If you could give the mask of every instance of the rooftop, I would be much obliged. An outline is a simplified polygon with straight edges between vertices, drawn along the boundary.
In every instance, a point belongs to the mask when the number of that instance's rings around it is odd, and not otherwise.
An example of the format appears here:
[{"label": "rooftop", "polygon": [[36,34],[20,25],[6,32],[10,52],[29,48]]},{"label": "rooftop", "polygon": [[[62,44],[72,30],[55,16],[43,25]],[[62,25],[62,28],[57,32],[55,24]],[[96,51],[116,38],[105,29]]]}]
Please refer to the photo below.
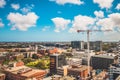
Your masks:
[{"label": "rooftop", "polygon": [[80,65],[82,66],[78,66],[74,68],[72,67],[67,68],[70,70],[78,71],[82,71],[88,69],[88,66],[84,65]]},{"label": "rooftop", "polygon": [[40,75],[45,74],[45,71],[44,70],[34,69],[30,68],[26,66],[18,66],[20,67],[15,67],[6,69],[6,71],[10,72],[14,74],[20,74],[21,76],[28,77],[32,77],[34,75]]},{"label": "rooftop", "polygon": [[98,80],[103,80],[106,75],[106,73],[107,72],[103,71],[102,72],[95,76],[94,79],[95,80],[100,79]]},{"label": "rooftop", "polygon": [[49,56],[59,56],[61,54],[52,54]]},{"label": "rooftop", "polygon": [[0,73],[0,76],[6,75],[4,73]]},{"label": "rooftop", "polygon": [[95,55],[91,57],[96,57],[103,58],[114,59],[114,56],[104,55]]},{"label": "rooftop", "polygon": [[23,73],[22,76],[29,77],[33,77],[35,75],[40,75],[45,74],[45,71],[43,70],[33,69],[35,70],[32,70],[26,73]]},{"label": "rooftop", "polygon": [[52,77],[55,79],[53,80],[75,80],[75,78],[73,77],[65,76],[63,77],[58,75],[54,75],[54,76],[52,76],[42,79],[45,80],[52,80]]}]

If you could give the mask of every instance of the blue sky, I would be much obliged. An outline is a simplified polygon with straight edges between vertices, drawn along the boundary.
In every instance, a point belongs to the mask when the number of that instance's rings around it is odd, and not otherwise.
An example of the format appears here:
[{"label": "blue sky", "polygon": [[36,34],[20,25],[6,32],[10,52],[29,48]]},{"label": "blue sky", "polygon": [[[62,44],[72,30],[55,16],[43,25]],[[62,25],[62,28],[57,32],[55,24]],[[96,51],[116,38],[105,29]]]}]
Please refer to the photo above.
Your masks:
[{"label": "blue sky", "polygon": [[86,33],[76,33],[77,30],[86,30],[90,29],[95,30],[97,29],[102,30],[107,30],[109,29],[113,31],[111,32],[93,32],[89,35],[91,40],[96,40],[111,41],[120,40],[120,1],[118,0],[0,0],[0,41],[62,41],[81,40],[86,40]]}]

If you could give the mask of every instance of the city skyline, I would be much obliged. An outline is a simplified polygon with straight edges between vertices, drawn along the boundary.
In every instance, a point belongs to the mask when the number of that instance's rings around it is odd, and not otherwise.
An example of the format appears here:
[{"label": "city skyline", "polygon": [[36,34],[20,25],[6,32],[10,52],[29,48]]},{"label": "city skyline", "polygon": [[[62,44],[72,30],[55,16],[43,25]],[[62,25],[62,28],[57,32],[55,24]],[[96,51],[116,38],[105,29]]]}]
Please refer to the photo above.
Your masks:
[{"label": "city skyline", "polygon": [[108,1],[102,0],[35,0],[37,1],[31,0],[25,0],[27,1],[21,0],[0,0],[0,34],[0,41],[65,41],[80,40],[85,41],[86,39],[86,34],[84,33],[76,33],[77,29],[84,30],[92,29],[103,30],[109,29],[113,31],[111,32],[93,32],[90,36],[90,40],[95,40],[112,41],[116,41],[120,40],[120,36],[119,38],[120,32],[120,1],[118,0],[106,0]]}]

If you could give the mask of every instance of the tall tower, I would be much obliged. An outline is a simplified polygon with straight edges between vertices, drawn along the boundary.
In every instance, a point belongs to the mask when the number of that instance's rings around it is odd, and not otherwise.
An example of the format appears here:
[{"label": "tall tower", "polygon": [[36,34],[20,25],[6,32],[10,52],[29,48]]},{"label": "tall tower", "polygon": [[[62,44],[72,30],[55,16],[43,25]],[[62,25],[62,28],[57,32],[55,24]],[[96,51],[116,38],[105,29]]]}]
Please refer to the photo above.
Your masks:
[{"label": "tall tower", "polygon": [[50,74],[56,74],[57,72],[57,68],[60,67],[61,67],[67,64],[66,63],[65,55],[61,54],[51,54],[50,57]]},{"label": "tall tower", "polygon": [[71,44],[72,48],[79,49],[79,50],[83,50],[84,48],[84,42],[82,41],[72,41]]}]

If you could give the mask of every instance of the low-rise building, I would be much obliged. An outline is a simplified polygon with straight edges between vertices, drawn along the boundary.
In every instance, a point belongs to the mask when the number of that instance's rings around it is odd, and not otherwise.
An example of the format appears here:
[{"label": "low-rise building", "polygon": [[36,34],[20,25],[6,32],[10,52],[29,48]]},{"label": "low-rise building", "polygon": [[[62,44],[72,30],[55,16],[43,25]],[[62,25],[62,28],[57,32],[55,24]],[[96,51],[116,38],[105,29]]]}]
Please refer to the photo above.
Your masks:
[{"label": "low-rise building", "polygon": [[[69,77],[70,76],[78,77],[78,76],[82,79],[84,79],[88,77],[88,66],[84,65],[80,65],[82,66],[75,66],[69,67],[67,71],[69,72],[67,72]],[[90,70],[92,70],[91,66],[90,68],[89,66]]]},{"label": "low-rise building", "polygon": [[74,58],[69,58],[66,60],[68,65],[74,65],[78,66],[82,64],[82,59]]},{"label": "low-rise building", "polygon": [[62,67],[58,67],[57,69],[57,73],[58,75],[67,76],[67,70],[68,66],[64,66]]},{"label": "low-rise building", "polygon": [[108,76],[106,71],[103,71],[97,75],[93,76],[93,80],[104,80],[105,78],[105,80],[109,77]]},{"label": "low-rise building", "polygon": [[46,71],[43,70],[33,69],[26,66],[24,66],[22,62],[18,62],[20,63],[16,63],[16,66],[5,68],[3,68],[3,71],[6,75],[6,80],[42,80],[45,75],[46,75]]},{"label": "low-rise building", "polygon": [[43,79],[44,80],[77,80],[73,77],[67,76],[63,76],[63,77],[59,75],[52,75],[54,76],[50,76]]},{"label": "low-rise building", "polygon": [[0,80],[5,80],[5,74],[1,73],[0,74]]}]

